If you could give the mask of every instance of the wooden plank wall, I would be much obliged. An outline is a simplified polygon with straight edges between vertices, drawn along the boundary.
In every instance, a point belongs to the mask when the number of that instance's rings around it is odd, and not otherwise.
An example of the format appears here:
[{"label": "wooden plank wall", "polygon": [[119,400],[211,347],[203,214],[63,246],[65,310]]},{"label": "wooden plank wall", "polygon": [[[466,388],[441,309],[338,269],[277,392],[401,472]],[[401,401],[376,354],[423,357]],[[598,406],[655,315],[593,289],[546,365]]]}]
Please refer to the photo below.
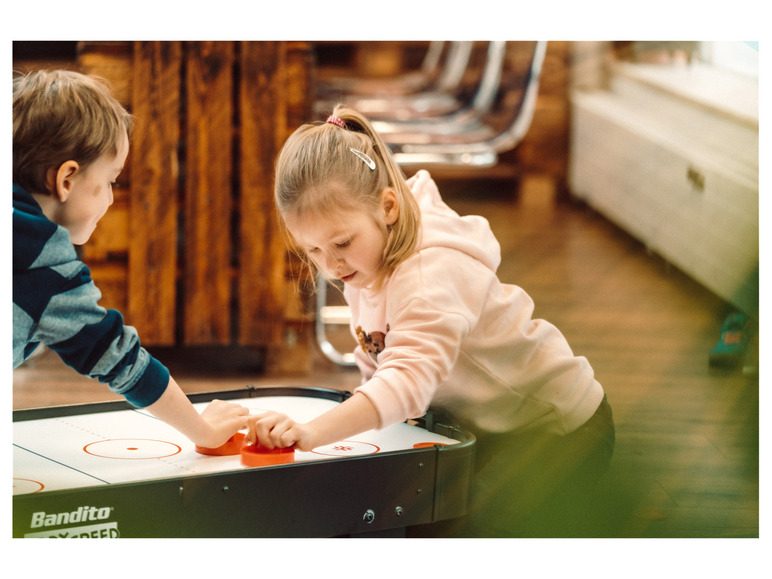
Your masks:
[{"label": "wooden plank wall", "polygon": [[[131,109],[137,120],[132,140],[129,180],[131,193],[126,209],[129,215],[129,233],[127,241],[128,269],[125,282],[126,296],[125,312],[129,323],[137,327],[143,342],[148,345],[173,345],[176,340],[178,235],[178,189],[180,166],[177,149],[180,138],[182,47],[180,42],[142,42],[134,45]],[[102,226],[95,233],[95,241],[101,236]],[[93,274],[99,284],[99,270]],[[105,294],[106,306],[111,297]]]},{"label": "wooden plank wall", "polygon": [[238,192],[232,189],[234,158],[233,103],[235,54],[233,42],[197,42],[189,44],[185,62],[185,173],[181,228],[184,232],[184,249],[182,281],[183,295],[182,321],[183,340],[186,345],[229,344],[231,335],[231,288],[233,271],[232,248],[238,244],[231,231],[231,213],[234,207],[234,197]]},{"label": "wooden plank wall", "polygon": [[307,319],[296,287],[297,279],[303,275],[302,268],[296,259],[287,253],[285,240],[277,224],[273,198],[273,169],[276,156],[282,144],[297,127],[310,120],[313,73],[313,55],[307,44],[302,42],[261,43],[242,43],[239,64],[241,75],[238,98],[240,114],[240,177],[239,264],[238,292],[239,300],[238,341],[244,345],[267,339],[269,343],[283,343],[285,326],[289,323],[303,324]]},{"label": "wooden plank wall", "polygon": [[[299,293],[294,289],[302,270],[287,252],[272,203],[273,169],[276,154],[292,130],[310,118],[313,57],[308,42],[140,42],[83,44],[78,60],[85,72],[107,77],[130,74],[131,80],[119,96],[136,118],[131,153],[114,206],[82,251],[103,294],[103,305],[124,311],[127,322],[137,327],[144,344],[151,346],[243,346],[282,350],[288,326],[299,325],[310,327]],[[124,59],[122,68],[109,65],[108,53]]]}]

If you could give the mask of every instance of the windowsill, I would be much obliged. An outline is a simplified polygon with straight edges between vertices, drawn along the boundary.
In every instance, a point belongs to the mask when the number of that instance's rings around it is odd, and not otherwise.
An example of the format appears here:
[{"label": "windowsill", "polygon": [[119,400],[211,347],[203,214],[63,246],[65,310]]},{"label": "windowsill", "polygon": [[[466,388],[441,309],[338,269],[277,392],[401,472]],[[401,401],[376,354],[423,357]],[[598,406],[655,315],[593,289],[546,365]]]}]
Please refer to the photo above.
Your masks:
[{"label": "windowsill", "polygon": [[731,117],[742,123],[758,127],[759,109],[759,94],[758,79],[700,63],[668,65],[615,62],[612,73],[623,75],[718,112]]}]

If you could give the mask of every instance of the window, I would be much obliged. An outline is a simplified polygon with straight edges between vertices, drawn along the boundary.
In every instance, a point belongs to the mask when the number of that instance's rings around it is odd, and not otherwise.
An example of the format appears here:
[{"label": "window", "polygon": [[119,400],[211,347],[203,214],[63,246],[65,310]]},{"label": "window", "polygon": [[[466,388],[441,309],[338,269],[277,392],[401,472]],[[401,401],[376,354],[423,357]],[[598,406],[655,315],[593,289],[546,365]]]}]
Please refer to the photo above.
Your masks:
[{"label": "window", "polygon": [[758,56],[758,42],[727,41],[700,42],[699,53],[699,58],[706,63],[742,74],[758,78],[759,61]]}]

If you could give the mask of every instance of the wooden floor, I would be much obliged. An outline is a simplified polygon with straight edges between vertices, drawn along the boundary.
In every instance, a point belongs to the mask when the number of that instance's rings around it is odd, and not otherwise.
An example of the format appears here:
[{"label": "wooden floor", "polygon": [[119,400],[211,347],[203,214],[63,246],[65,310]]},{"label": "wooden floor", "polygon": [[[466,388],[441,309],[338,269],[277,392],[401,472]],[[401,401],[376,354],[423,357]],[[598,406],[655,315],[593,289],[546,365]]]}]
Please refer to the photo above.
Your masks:
[{"label": "wooden floor", "polygon": [[[493,182],[475,186],[468,196],[459,185],[444,188],[450,204],[461,213],[476,213],[488,217],[502,245],[501,280],[524,287],[536,301],[535,315],[553,322],[564,332],[576,353],[588,357],[606,390],[615,415],[617,439],[615,458],[597,496],[597,518],[586,534],[601,537],[757,537],[759,533],[759,403],[758,348],[754,343],[745,365],[733,371],[715,371],[708,367],[708,352],[716,342],[728,306],[587,208],[567,202],[550,203],[550,185],[534,180],[517,197]],[[80,379],[48,353],[14,372],[14,408],[114,399],[102,385]],[[246,369],[223,376],[178,372],[176,377],[186,391],[216,390],[275,383],[351,388],[359,381],[356,372],[331,369],[323,363],[313,376],[263,377]]]}]

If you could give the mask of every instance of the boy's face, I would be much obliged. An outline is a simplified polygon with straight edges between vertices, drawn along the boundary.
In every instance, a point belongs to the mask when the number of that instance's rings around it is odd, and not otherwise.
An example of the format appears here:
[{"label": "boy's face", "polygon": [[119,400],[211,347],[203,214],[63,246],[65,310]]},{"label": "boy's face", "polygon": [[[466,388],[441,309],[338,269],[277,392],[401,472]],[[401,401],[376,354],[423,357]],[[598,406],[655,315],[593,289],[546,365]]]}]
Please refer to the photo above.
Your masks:
[{"label": "boy's face", "polygon": [[80,167],[70,176],[69,195],[58,211],[56,222],[69,230],[72,243],[78,245],[85,243],[90,237],[98,223],[114,200],[112,188],[115,181],[123,169],[128,155],[129,147],[128,137],[124,134],[118,144],[116,155],[105,153],[85,168]]}]

